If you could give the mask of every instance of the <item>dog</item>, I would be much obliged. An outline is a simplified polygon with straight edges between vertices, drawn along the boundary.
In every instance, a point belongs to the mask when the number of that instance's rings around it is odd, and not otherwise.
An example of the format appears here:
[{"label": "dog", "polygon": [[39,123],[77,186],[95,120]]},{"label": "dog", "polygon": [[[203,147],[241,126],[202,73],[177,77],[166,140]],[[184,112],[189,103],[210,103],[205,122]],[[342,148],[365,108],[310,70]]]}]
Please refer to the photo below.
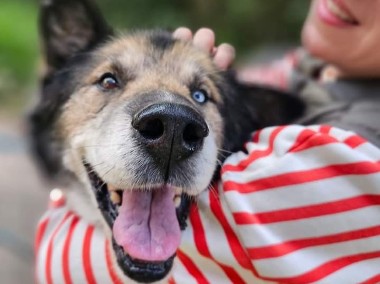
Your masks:
[{"label": "dog", "polygon": [[68,176],[81,184],[68,192],[68,203],[75,212],[102,227],[106,235],[113,244],[113,260],[127,277],[139,282],[154,282],[165,278],[171,270],[176,251],[180,244],[181,230],[185,230],[189,207],[198,194],[208,189],[212,181],[218,178],[219,165],[224,161],[225,154],[240,150],[253,131],[266,126],[284,124],[302,115],[303,105],[296,97],[281,92],[256,86],[243,85],[236,80],[232,71],[221,72],[214,64],[210,55],[199,50],[190,43],[174,39],[170,32],[162,30],[143,30],[117,35],[104,19],[95,4],[89,0],[45,0],[41,6],[40,27],[45,69],[41,82],[41,97],[30,117],[31,133],[33,148],[42,168],[53,178]]}]

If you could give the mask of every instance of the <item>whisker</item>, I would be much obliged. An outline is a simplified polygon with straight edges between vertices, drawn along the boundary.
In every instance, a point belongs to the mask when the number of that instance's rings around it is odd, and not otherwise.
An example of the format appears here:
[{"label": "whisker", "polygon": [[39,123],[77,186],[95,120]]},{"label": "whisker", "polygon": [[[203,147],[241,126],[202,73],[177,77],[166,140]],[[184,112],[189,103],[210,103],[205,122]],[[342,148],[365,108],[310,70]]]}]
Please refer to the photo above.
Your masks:
[{"label": "whisker", "polygon": [[111,166],[111,168],[107,171],[105,173],[102,178],[103,182],[104,183],[100,186],[103,187],[106,183],[104,180],[107,175],[108,174],[113,170],[115,169],[115,166]]},{"label": "whisker", "polygon": [[213,194],[218,200],[219,196],[217,189],[215,189],[215,188],[211,183],[208,188],[208,189],[212,195]]},{"label": "whisker", "polygon": [[102,144],[96,145],[86,145],[75,147],[71,147],[65,148],[69,150],[74,150],[86,148],[91,148],[106,147],[123,146],[128,146],[128,144],[122,143],[118,144],[112,144],[100,145]]},{"label": "whisker", "polygon": [[230,151],[220,148],[218,148],[218,151],[229,154],[233,154],[235,152]]}]

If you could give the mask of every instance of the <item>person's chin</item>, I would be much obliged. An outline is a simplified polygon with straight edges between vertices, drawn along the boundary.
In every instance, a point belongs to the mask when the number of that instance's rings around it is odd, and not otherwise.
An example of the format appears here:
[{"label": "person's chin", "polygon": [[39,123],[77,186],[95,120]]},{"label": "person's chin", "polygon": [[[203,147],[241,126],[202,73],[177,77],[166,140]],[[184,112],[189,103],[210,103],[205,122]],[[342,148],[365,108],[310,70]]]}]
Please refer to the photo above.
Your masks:
[{"label": "person's chin", "polygon": [[302,32],[301,38],[303,47],[310,53],[315,56],[324,58],[324,50],[328,47],[326,41],[323,36],[318,30],[315,24],[311,23],[307,21],[304,26]]}]

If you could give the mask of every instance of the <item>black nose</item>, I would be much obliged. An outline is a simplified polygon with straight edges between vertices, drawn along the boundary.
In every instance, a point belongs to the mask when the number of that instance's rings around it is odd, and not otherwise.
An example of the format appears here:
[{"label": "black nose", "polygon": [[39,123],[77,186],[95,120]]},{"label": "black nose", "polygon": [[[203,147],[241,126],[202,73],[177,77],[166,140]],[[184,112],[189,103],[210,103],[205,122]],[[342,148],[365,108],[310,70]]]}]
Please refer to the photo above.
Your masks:
[{"label": "black nose", "polygon": [[197,111],[186,105],[170,103],[160,103],[151,105],[138,112],[133,118],[132,125],[138,132],[139,140],[144,144],[146,148],[153,157],[160,162],[172,160],[179,161],[187,158],[194,153],[202,148],[204,138],[207,137],[209,131],[206,123],[202,116]]}]

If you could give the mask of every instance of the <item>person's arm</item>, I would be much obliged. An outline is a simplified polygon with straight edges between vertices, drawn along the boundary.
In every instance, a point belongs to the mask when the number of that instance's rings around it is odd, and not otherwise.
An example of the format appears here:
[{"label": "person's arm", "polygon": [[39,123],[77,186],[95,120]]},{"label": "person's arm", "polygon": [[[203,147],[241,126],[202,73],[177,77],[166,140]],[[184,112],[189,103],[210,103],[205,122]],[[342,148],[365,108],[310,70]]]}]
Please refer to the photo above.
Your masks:
[{"label": "person's arm", "polygon": [[230,156],[222,166],[222,186],[218,189],[223,192],[224,208],[232,217],[233,225],[243,247],[261,278],[284,283],[308,283],[319,281],[326,283],[379,283],[380,253],[380,149],[354,133],[327,126],[304,126],[292,125],[266,128],[254,134],[252,140],[246,144],[246,153],[237,153]]}]

